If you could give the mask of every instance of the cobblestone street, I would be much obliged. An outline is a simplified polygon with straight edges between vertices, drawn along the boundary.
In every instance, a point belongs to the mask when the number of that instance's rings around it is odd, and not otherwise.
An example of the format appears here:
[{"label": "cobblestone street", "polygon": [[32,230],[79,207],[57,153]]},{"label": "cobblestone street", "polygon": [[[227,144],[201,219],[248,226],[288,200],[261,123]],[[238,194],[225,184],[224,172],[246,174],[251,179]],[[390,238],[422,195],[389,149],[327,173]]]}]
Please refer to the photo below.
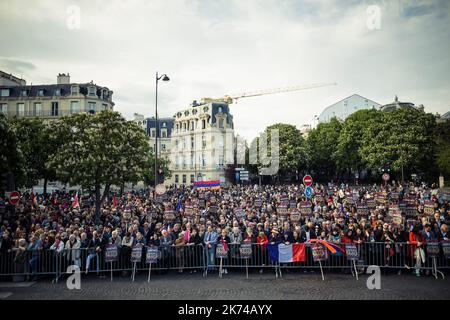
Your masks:
[{"label": "cobblestone street", "polygon": [[196,299],[200,300],[223,299],[276,299],[421,299],[450,299],[450,278],[437,280],[432,277],[423,277],[417,278],[410,275],[397,276],[391,275],[381,277],[381,290],[369,290],[366,286],[367,275],[361,276],[358,281],[350,275],[336,274],[325,274],[325,281],[321,281],[320,274],[285,274],[282,279],[276,279],[274,274],[261,274],[252,273],[247,280],[243,274],[229,274],[220,279],[214,274],[204,278],[199,274],[177,274],[153,275],[149,284],[145,273],[138,274],[133,284],[129,278],[116,277],[112,283],[109,278],[98,278],[94,276],[82,277],[81,290],[68,290],[66,286],[66,279],[62,279],[56,284],[52,284],[50,280],[41,280],[35,283],[0,283],[0,299],[120,299],[150,299],[154,300],[167,299]]}]

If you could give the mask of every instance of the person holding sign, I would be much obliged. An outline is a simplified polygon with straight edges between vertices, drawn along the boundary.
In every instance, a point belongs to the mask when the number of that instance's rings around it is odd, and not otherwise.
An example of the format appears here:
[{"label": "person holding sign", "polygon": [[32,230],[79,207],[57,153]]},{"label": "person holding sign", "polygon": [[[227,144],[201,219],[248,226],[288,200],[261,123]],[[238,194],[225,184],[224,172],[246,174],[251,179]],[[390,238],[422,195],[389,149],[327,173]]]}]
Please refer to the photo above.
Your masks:
[{"label": "person holding sign", "polygon": [[[231,242],[229,235],[228,237],[228,233],[227,229],[222,229],[221,233],[222,234],[218,236],[217,241],[217,242],[222,244],[225,250],[225,251],[229,251],[229,245]],[[227,269],[223,268],[223,273],[228,274]]]}]

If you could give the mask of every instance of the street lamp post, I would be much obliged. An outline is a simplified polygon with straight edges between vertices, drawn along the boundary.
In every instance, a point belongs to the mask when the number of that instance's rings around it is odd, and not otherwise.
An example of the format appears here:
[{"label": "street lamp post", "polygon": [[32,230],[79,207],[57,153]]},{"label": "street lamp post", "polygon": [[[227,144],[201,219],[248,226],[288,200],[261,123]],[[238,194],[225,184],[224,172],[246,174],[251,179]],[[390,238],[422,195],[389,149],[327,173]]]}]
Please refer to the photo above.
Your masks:
[{"label": "street lamp post", "polygon": [[165,74],[158,76],[158,72],[156,72],[156,78],[155,76],[156,81],[155,102],[155,176],[154,187],[156,192],[157,181],[158,175],[158,134],[159,130],[158,115],[158,82],[159,80],[166,81],[170,81],[169,77]]}]

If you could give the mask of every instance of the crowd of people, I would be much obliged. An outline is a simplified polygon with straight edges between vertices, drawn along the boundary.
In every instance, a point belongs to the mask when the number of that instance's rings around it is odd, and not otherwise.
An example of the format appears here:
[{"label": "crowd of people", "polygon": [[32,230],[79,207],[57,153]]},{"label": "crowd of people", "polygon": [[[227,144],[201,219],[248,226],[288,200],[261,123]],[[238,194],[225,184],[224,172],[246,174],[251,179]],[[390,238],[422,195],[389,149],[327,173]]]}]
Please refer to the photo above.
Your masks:
[{"label": "crowd of people", "polygon": [[[6,257],[14,259],[16,273],[30,272],[35,275],[42,251],[62,252],[69,263],[78,265],[87,274],[94,266],[99,271],[99,260],[108,244],[114,244],[121,249],[121,257],[127,261],[135,244],[165,248],[195,246],[203,247],[209,269],[216,266],[215,257],[217,244],[228,246],[251,243],[262,249],[269,243],[305,243],[312,239],[324,240],[335,244],[354,243],[361,248],[368,243],[384,243],[388,249],[375,263],[385,265],[386,257],[395,256],[401,260],[398,271],[411,260],[416,275],[430,272],[421,268],[427,260],[425,247],[428,242],[444,242],[449,240],[450,197],[433,186],[408,184],[359,186],[337,185],[330,183],[326,185],[316,184],[311,199],[306,198],[303,185],[254,185],[221,187],[217,190],[201,190],[190,187],[178,186],[169,187],[163,195],[156,195],[150,190],[129,192],[122,195],[113,194],[105,200],[98,216],[95,209],[95,202],[92,196],[69,194],[63,190],[47,194],[23,193],[14,211],[1,215],[0,242],[0,254],[4,263],[0,263],[0,269],[4,268]],[[180,250],[175,250],[173,258],[181,260]],[[183,265],[179,264],[179,272],[183,272]],[[257,262],[264,265],[266,260]]]}]

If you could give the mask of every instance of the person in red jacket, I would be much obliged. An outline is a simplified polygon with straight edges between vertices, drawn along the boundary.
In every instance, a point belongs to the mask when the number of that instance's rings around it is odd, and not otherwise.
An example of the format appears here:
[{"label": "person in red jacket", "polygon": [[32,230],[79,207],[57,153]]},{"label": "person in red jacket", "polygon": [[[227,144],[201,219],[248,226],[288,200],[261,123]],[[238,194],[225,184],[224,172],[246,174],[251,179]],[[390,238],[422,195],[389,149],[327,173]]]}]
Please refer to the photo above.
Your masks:
[{"label": "person in red jacket", "polygon": [[423,247],[425,240],[422,233],[419,231],[419,227],[416,223],[409,234],[409,253],[411,257],[415,259],[415,270],[416,276],[420,276],[420,269],[422,265],[422,263],[425,263],[425,253],[423,249]]},{"label": "person in red jacket", "polygon": [[[266,265],[265,264],[266,256],[266,247],[268,243],[268,239],[264,232],[262,231],[260,231],[256,239],[256,243],[258,244],[258,257],[262,266]],[[263,273],[263,269],[262,267],[259,271],[259,273]]]}]

